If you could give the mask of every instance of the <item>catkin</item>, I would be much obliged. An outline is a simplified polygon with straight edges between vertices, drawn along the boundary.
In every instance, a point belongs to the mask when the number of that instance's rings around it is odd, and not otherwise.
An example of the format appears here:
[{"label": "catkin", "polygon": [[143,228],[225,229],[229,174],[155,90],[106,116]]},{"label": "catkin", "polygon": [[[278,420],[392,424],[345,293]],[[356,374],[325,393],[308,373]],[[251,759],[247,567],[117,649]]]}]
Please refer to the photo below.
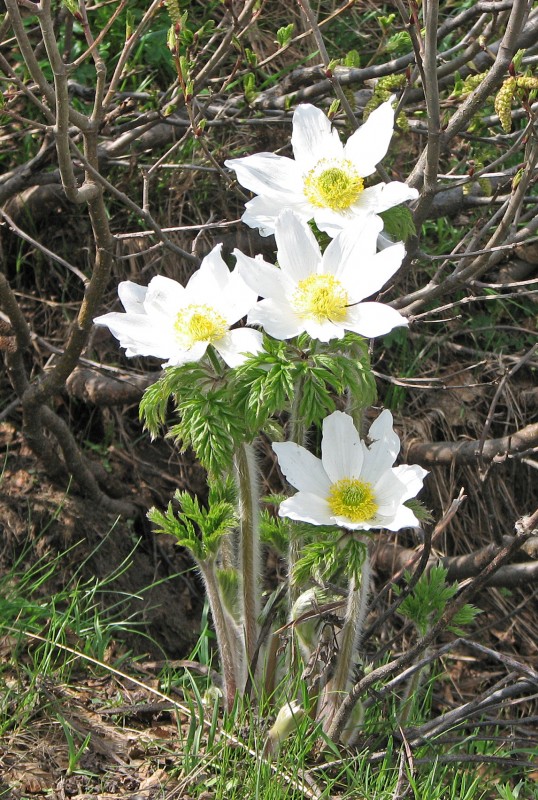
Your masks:
[{"label": "catkin", "polygon": [[165,0],[165,4],[172,22],[175,25],[181,23],[181,14],[179,6],[179,0]]},{"label": "catkin", "polygon": [[512,124],[511,113],[511,105],[517,86],[517,79],[514,77],[509,77],[503,84],[500,89],[495,98],[494,106],[502,127],[507,134],[511,131]]}]

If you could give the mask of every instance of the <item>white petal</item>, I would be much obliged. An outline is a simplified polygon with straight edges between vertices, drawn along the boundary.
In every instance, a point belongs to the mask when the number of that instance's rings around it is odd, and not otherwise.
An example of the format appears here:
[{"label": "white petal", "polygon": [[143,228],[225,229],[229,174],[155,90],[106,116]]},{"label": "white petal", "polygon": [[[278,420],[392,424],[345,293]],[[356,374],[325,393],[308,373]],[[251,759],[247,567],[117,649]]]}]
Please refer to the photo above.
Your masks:
[{"label": "white petal", "polygon": [[335,519],[327,502],[316,495],[303,492],[300,492],[292,497],[287,499],[280,504],[279,515],[287,517],[294,520],[304,521],[314,525],[335,525]]},{"label": "white petal", "polygon": [[383,440],[388,442],[391,449],[396,448],[395,453],[395,458],[399,452],[400,446],[400,441],[393,428],[393,417],[390,409],[384,409],[372,423],[370,426],[368,436],[373,441],[379,441]]},{"label": "white petal", "polygon": [[286,442],[282,443],[274,442],[272,446],[277,456],[280,468],[290,484],[300,491],[324,497],[328,494],[331,483],[323,468],[321,460],[316,457],[305,448],[293,442]]},{"label": "white petal", "polygon": [[409,325],[407,319],[400,314],[397,310],[385,304],[374,302],[365,302],[349,307],[345,323],[346,329],[353,331],[367,338],[372,338],[384,335],[388,333],[396,327]]},{"label": "white petal", "polygon": [[163,276],[156,276],[150,281],[144,304],[147,313],[158,321],[163,319],[163,317],[175,318],[179,310],[189,302],[187,293],[185,288],[176,281]]},{"label": "white petal", "polygon": [[312,339],[317,339],[323,342],[328,342],[334,339],[338,339],[343,338],[345,331],[343,325],[336,324],[329,320],[318,321],[318,320],[311,318],[305,318],[303,322],[304,329]]},{"label": "white petal", "polygon": [[196,342],[192,347],[187,350],[177,350],[174,354],[170,356],[168,362],[162,365],[163,367],[180,366],[187,363],[198,362],[204,355],[208,346],[208,342]]},{"label": "white petal", "polygon": [[[382,219],[374,215],[362,215],[350,225],[337,234],[327,247],[323,256],[323,271],[330,272],[340,279],[344,279],[349,275],[353,278],[356,285],[363,276],[363,262],[372,258],[375,254],[377,237],[383,226]],[[368,295],[362,295],[360,299]]]},{"label": "white petal", "polygon": [[375,442],[384,442],[387,449],[394,454],[393,464],[400,450],[400,439],[394,428],[394,420],[392,415],[387,407],[381,413],[372,423],[368,432],[368,438]]},{"label": "white petal", "polygon": [[292,197],[297,193],[297,189],[301,184],[300,176],[301,172],[295,161],[289,158],[266,152],[229,160],[224,162],[228,168],[235,170],[238,180],[241,185],[257,194],[271,197],[275,199],[281,198],[281,210],[286,203],[283,198],[288,195]]},{"label": "white petal", "polygon": [[313,233],[305,222],[291,210],[285,210],[278,217],[275,228],[275,236],[278,248],[277,252],[278,262],[282,270],[296,283],[306,278],[317,271],[318,267],[321,263],[321,252]]},{"label": "white petal", "polygon": [[341,157],[343,150],[337,131],[332,129],[331,122],[321,110],[310,104],[301,104],[296,109],[293,116],[293,131],[291,139],[295,159],[301,167],[314,166],[320,159],[327,158]]},{"label": "white petal", "polygon": [[410,527],[420,527],[420,522],[410,508],[403,505],[400,505],[391,521],[385,523],[382,527],[392,531],[397,531],[403,528]]},{"label": "white petal", "polygon": [[267,333],[276,339],[281,340],[289,339],[298,335],[305,330],[303,322],[295,314],[289,305],[284,302],[277,302],[272,299],[265,299],[256,304],[249,313],[247,319],[248,324],[262,326]]},{"label": "white petal", "polygon": [[245,211],[242,216],[242,221],[250,227],[259,229],[260,235],[265,237],[274,233],[276,220],[284,207],[291,208],[307,222],[313,215],[310,206],[305,200],[303,196],[287,194],[283,203],[283,195],[276,195],[275,197],[261,196],[256,197],[249,201],[245,205]]},{"label": "white petal", "polygon": [[394,473],[392,469],[388,468],[381,476],[373,486],[374,493],[378,507],[378,514],[381,516],[393,515],[398,507],[403,503],[403,497],[406,487],[397,477]]},{"label": "white petal", "polygon": [[429,473],[429,472],[418,465],[401,465],[392,469],[401,482],[407,487],[402,498],[402,502],[415,497],[419,493],[422,488],[424,479]]},{"label": "white petal", "polygon": [[335,211],[327,207],[321,208],[316,206],[310,205],[310,218],[313,218],[319,230],[334,238],[340,232],[355,221],[356,215],[349,209],[342,211]]},{"label": "white petal", "polygon": [[370,257],[365,256],[364,260],[357,262],[353,272],[350,268],[340,276],[354,303],[377,293],[397,271],[400,267],[405,255],[405,248],[403,243],[397,243]]},{"label": "white petal", "polygon": [[147,292],[147,287],[139,285],[130,281],[121,281],[118,286],[118,296],[126,312],[131,313],[142,314],[146,313],[143,305]]},{"label": "white petal", "polygon": [[163,335],[163,330],[155,326],[154,322],[147,315],[112,312],[93,319],[96,325],[108,327],[111,332],[119,341],[121,347],[127,348],[126,356],[154,356],[160,358],[168,358],[172,350],[168,335]]},{"label": "white petal", "polygon": [[214,346],[229,367],[234,368],[244,363],[249,354],[255,354],[259,352],[263,349],[263,337],[260,332],[246,328],[242,328],[229,331],[219,340],[214,343]]},{"label": "white petal", "polygon": [[237,260],[237,267],[241,277],[251,290],[255,291],[257,296],[268,298],[272,298],[279,301],[285,297],[287,289],[291,291],[294,289],[291,284],[287,285],[286,277],[280,269],[260,259],[247,256],[237,249],[232,252]]},{"label": "white petal", "polygon": [[384,473],[391,471],[400,449],[400,441],[392,426],[392,414],[386,409],[375,421],[370,428],[369,437],[372,441],[370,447],[366,449],[363,470],[363,478],[374,485]]},{"label": "white petal", "polygon": [[394,181],[387,183],[380,183],[366,189],[360,194],[356,202],[352,207],[355,212],[366,211],[372,213],[379,213],[407,201],[418,198],[418,191],[401,182]]},{"label": "white petal", "polygon": [[353,522],[344,516],[335,516],[332,523],[350,530],[369,530],[373,527],[372,521],[368,520],[361,522]]},{"label": "white petal", "polygon": [[350,416],[342,412],[336,411],[323,420],[322,459],[323,466],[332,484],[343,478],[360,478],[363,460],[363,450],[361,440]]},{"label": "white petal", "polygon": [[211,305],[213,300],[208,300],[208,291],[217,296],[221,293],[226,290],[230,279],[230,272],[221,255],[222,244],[217,244],[209,254],[205,256],[199,268],[190,278],[186,286],[191,302],[205,303]]},{"label": "white petal", "polygon": [[391,101],[387,101],[372,112],[364,124],[349,138],[345,147],[345,156],[353,162],[362,177],[367,177],[373,173],[377,164],[381,161],[386,154],[393,134],[394,124],[394,114]]},{"label": "white petal", "polygon": [[219,313],[224,317],[229,325],[233,324],[247,315],[250,310],[256,303],[258,296],[257,291],[251,288],[243,279],[237,266],[232,273],[230,273],[228,285],[219,298],[215,298],[214,302],[214,306]]}]

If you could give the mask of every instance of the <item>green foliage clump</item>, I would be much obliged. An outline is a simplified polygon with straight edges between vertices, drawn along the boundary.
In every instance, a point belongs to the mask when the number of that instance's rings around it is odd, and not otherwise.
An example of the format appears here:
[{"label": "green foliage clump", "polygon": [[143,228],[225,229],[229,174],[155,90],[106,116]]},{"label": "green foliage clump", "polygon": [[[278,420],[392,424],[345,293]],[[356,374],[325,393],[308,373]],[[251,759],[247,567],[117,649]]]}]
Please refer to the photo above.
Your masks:
[{"label": "green foliage clump", "polygon": [[271,418],[275,413],[293,403],[299,383],[304,387],[299,402],[298,415],[305,427],[320,423],[324,417],[335,409],[335,397],[348,389],[354,405],[366,408],[375,398],[375,382],[369,367],[369,360],[365,342],[359,335],[348,333],[339,341],[338,349],[316,346],[306,334],[291,342],[266,339],[265,350],[252,357],[225,378],[215,372],[211,361],[192,363],[164,370],[160,380],[146,390],[140,406],[140,414],[152,436],[156,436],[160,428],[166,422],[170,400],[174,405],[180,421],[170,427],[168,435],[176,440],[183,450],[192,447],[201,463],[210,473],[217,475],[230,467],[235,449],[241,441],[252,441],[260,429],[274,426]]},{"label": "green foliage clump", "polygon": [[207,507],[202,506],[198,498],[184,491],[176,491],[174,499],[180,510],[175,510],[171,501],[163,513],[155,508],[150,509],[147,516],[156,527],[156,533],[172,535],[179,546],[187,547],[197,562],[210,562],[216,558],[222,539],[233,531],[237,523],[234,487],[232,480],[210,482],[210,488]]},{"label": "green foliage clump", "polygon": [[[409,596],[404,599],[399,608],[400,612],[413,622],[422,637],[440,619],[449,602],[457,593],[459,588],[457,583],[447,584],[446,579],[448,571],[444,566],[434,566],[426,574],[422,575]],[[459,635],[463,633],[462,627],[469,625],[481,611],[471,604],[465,604],[454,616],[448,629]],[[411,574],[407,572],[403,574],[407,582],[411,580]],[[395,586],[394,591],[398,596],[401,592],[400,587]]]}]

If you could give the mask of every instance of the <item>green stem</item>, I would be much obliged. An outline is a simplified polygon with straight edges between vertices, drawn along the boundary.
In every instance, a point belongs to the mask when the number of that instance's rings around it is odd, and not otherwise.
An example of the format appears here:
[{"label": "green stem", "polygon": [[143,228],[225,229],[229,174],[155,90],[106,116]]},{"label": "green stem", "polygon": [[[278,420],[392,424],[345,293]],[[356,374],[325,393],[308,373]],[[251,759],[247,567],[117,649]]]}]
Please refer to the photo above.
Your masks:
[{"label": "green stem", "polygon": [[[299,413],[300,405],[302,397],[304,382],[304,378],[302,375],[296,382],[290,414],[289,425],[289,441],[293,442],[301,446],[305,445],[306,432],[304,422]],[[289,601],[289,606],[290,610],[300,594],[300,590],[291,584],[291,577],[293,573],[295,565],[299,559],[302,546],[302,542],[300,537],[290,535],[288,550]]]},{"label": "green stem", "polygon": [[215,629],[224,683],[224,704],[228,712],[232,710],[237,690],[237,674],[240,670],[240,665],[236,664],[236,659],[243,661],[237,647],[236,638],[231,631],[226,614],[222,605],[213,563],[205,561],[198,563],[204,582]]},{"label": "green stem", "polygon": [[328,687],[328,710],[326,724],[330,724],[331,720],[341,704],[346,692],[353,682],[353,673],[355,665],[355,657],[361,640],[364,623],[368,607],[370,572],[370,560],[368,551],[363,562],[359,581],[354,574],[350,579],[345,620],[341,633],[340,646],[335,674]]},{"label": "green stem", "polygon": [[210,362],[213,367],[216,376],[220,378],[224,375],[223,367],[215,350],[213,346],[209,345],[207,349],[206,353]]},{"label": "green stem", "polygon": [[304,420],[300,417],[299,412],[302,396],[304,384],[304,376],[300,376],[294,388],[294,394],[290,411],[290,416],[288,425],[289,429],[289,440],[304,447],[306,430],[305,429]]},{"label": "green stem", "polygon": [[239,545],[240,571],[242,578],[242,606],[247,664],[251,664],[254,657],[259,634],[258,620],[260,611],[260,587],[259,578],[261,570],[260,565],[259,515],[259,496],[255,458],[252,445],[242,444],[237,450],[234,457],[236,478],[239,496],[240,541]]}]

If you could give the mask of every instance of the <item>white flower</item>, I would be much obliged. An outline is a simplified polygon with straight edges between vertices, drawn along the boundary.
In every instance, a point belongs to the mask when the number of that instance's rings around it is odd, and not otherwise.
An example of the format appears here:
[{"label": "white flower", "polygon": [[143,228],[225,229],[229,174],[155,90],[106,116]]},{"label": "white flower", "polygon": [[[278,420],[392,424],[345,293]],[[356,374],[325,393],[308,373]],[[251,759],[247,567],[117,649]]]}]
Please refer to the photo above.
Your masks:
[{"label": "white flower", "polygon": [[248,316],[248,323],[261,325],[269,335],[281,340],[294,337],[305,331],[313,338],[326,342],[335,338],[341,338],[347,329],[368,337],[382,336],[398,326],[404,326],[409,323],[397,310],[378,302],[359,302],[378,291],[398,269],[405,253],[403,243],[398,243],[376,254],[376,238],[382,224],[378,217],[366,217],[341,232],[329,244],[323,255],[309,227],[294,212],[287,210],[277,218],[275,231],[279,268],[260,259],[247,257],[238,250],[234,251],[241,276],[249,286],[264,298],[252,308]]},{"label": "white flower", "polygon": [[117,291],[126,313],[109,313],[94,319],[95,324],[106,326],[125,348],[127,356],[152,356],[167,360],[163,367],[176,366],[200,360],[211,343],[230,368],[244,363],[246,353],[256,353],[262,349],[262,335],[257,331],[245,328],[230,330],[230,326],[246,315],[258,296],[242,280],[237,269],[231,273],[220,255],[221,245],[217,245],[203,260],[201,266],[191,277],[185,287],[173,280],[162,276],[154,277],[146,288],[129,281],[121,282]]},{"label": "white flower", "polygon": [[332,236],[359,216],[377,214],[401,203],[418,197],[418,192],[401,182],[380,183],[364,189],[364,179],[373,174],[376,166],[386,154],[393,134],[394,114],[390,100],[373,111],[363,125],[349,137],[345,146],[341,142],[337,132],[331,128],[331,122],[321,110],[310,104],[299,105],[293,115],[292,145],[295,160],[267,152],[225,161],[225,165],[235,171],[240,184],[258,195],[247,203],[242,219],[249,226],[258,228],[264,237],[274,232],[276,218],[282,209],[291,208],[305,220],[314,219],[319,229]]},{"label": "white flower", "polygon": [[417,465],[392,466],[400,450],[400,441],[392,427],[393,420],[390,411],[384,410],[371,426],[369,431],[370,447],[361,440],[350,416],[337,410],[323,421],[322,458],[318,459],[306,449],[292,442],[272,444],[282,471],[291,485],[299,490],[297,494],[281,503],[279,513],[283,516],[317,525],[336,525],[353,530],[365,530],[383,528],[393,531],[406,527],[418,526],[419,522],[412,510],[403,503],[416,496],[422,487],[427,471]]}]

